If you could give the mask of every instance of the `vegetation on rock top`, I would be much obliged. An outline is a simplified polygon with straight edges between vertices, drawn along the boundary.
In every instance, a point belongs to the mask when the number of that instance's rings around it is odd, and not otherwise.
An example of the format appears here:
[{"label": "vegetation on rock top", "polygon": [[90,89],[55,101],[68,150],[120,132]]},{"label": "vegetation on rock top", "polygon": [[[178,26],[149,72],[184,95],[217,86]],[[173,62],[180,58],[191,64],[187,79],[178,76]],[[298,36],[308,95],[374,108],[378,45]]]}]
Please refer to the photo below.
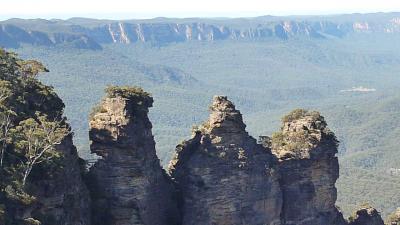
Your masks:
[{"label": "vegetation on rock top", "polygon": [[141,88],[136,86],[111,86],[107,87],[105,91],[106,91],[107,97],[112,98],[119,97],[126,98],[134,102],[138,105],[145,107],[152,107],[153,101],[153,99],[150,93],[146,92]]},{"label": "vegetation on rock top", "polygon": [[316,146],[316,144],[320,142],[322,135],[329,135],[334,142],[334,146],[338,144],[335,135],[327,127],[325,119],[316,111],[310,111],[302,109],[296,109],[291,112],[282,118],[283,125],[280,131],[273,133],[271,140],[261,137],[261,142],[266,141],[271,143],[263,143],[264,145],[271,146],[272,150],[278,153],[282,159],[296,157],[294,158],[310,157],[309,150]]},{"label": "vegetation on rock top", "polygon": [[315,111],[310,111],[303,109],[296,109],[284,116],[281,120],[285,123],[293,122],[293,121],[301,119],[305,117],[311,117],[313,121],[315,121],[321,119],[321,116],[319,112]]}]

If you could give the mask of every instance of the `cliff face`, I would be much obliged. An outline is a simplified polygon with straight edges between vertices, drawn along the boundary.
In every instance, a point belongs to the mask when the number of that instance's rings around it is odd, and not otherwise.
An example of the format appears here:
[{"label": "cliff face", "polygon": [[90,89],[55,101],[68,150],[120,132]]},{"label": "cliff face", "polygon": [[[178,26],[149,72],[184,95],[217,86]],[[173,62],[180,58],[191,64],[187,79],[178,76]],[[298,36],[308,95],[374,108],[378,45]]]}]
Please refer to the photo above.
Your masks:
[{"label": "cliff face", "polygon": [[275,134],[272,139],[272,150],[279,160],[279,170],[281,177],[280,182],[283,195],[283,204],[282,217],[284,224],[291,225],[345,224],[345,221],[335,206],[337,195],[337,191],[335,187],[335,183],[339,176],[339,166],[337,157],[335,155],[337,152],[337,141],[333,133],[329,131],[323,117],[315,112],[309,112],[298,110],[285,117],[281,132]]},{"label": "cliff face", "polygon": [[173,197],[174,190],[165,173],[160,166],[155,150],[155,144],[151,130],[152,126],[147,115],[148,109],[152,104],[152,98],[148,96],[138,100],[133,96],[126,98],[120,96],[106,97],[90,122],[91,151],[101,157],[90,170],[89,181],[93,204],[93,224],[99,225],[103,224],[108,225],[131,225],[135,224],[152,225],[171,225],[176,224],[178,215]]},{"label": "cliff face", "polygon": [[2,47],[13,48],[18,48],[22,44],[28,44],[38,46],[66,46],[83,49],[99,50],[103,48],[98,43],[90,37],[86,35],[77,33],[58,32],[56,33],[39,31],[30,29],[26,29],[21,27],[10,24],[0,25],[0,44]]},{"label": "cliff face", "polygon": [[88,190],[82,178],[82,166],[75,147],[72,142],[72,136],[67,136],[63,142],[56,148],[63,156],[62,168],[54,169],[51,176],[47,179],[38,179],[32,178],[38,181],[33,182],[30,188],[32,193],[37,199],[36,203],[28,211],[24,210],[24,214],[29,211],[33,218],[37,218],[41,221],[43,225],[90,225],[90,199]]},{"label": "cliff face", "polygon": [[192,139],[178,146],[175,158],[170,164],[170,172],[181,195],[180,209],[183,217],[183,224],[188,225],[216,224],[220,225],[241,224],[281,224],[280,219],[282,204],[282,196],[279,186],[278,175],[273,167],[276,162],[269,149],[262,148],[245,130],[245,126],[242,120],[242,115],[226,97],[216,96],[212,105],[209,120],[199,127]]},{"label": "cliff face", "polygon": [[305,37],[311,39],[342,38],[347,35],[363,33],[364,34],[393,34],[400,33],[400,14],[385,14],[384,19],[377,15],[362,15],[351,18],[351,15],[346,15],[334,17],[322,17],[305,19],[284,17],[280,18],[249,18],[245,21],[233,20],[221,20],[217,21],[209,20],[188,20],[157,19],[145,21],[107,21],[87,20],[78,18],[65,21],[34,20],[30,21],[17,19],[1,22],[0,27],[0,45],[7,47],[18,47],[22,44],[27,44],[49,46],[66,45],[78,48],[100,50],[102,44],[114,43],[131,44],[148,42],[157,45],[164,45],[170,43],[193,41],[238,40],[260,40],[272,38],[286,40],[295,37]]}]

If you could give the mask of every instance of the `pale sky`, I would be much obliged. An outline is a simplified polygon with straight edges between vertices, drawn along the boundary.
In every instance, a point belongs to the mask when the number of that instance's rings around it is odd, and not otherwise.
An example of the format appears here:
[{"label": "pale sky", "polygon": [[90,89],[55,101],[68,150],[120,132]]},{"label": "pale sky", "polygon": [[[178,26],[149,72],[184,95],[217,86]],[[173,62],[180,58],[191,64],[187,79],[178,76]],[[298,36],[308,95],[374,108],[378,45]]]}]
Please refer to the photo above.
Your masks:
[{"label": "pale sky", "polygon": [[98,18],[121,19],[165,17],[247,17],[265,15],[290,15],[325,14],[379,12],[389,12],[400,11],[400,0],[247,0],[243,1],[233,0],[139,0],[70,0],[66,1],[56,0],[0,0],[0,19],[17,18],[59,18],[63,19],[73,17],[89,17]]}]

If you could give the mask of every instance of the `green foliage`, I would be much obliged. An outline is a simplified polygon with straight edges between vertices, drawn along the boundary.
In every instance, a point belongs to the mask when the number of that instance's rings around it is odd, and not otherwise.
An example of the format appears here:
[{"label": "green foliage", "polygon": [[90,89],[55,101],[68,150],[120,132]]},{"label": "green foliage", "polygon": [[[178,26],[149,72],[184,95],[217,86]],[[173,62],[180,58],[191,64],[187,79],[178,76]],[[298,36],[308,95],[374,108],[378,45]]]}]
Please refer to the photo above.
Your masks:
[{"label": "green foliage", "polygon": [[279,149],[295,153],[296,152],[302,150],[310,149],[313,145],[312,144],[312,138],[309,134],[309,132],[305,130],[301,130],[294,133],[286,134],[288,133],[279,132],[275,132],[272,136],[271,143],[273,149]]},{"label": "green foliage", "polygon": [[[56,150],[56,146],[64,140],[65,136],[69,134],[70,130],[62,116],[64,105],[60,98],[56,95],[52,87],[46,86],[36,79],[38,73],[48,71],[42,64],[34,60],[25,61],[17,57],[15,53],[9,53],[0,48],[0,148],[1,152],[0,157],[1,161],[0,168],[0,218],[6,225],[11,224],[15,224],[17,219],[13,213],[8,213],[9,207],[17,207],[19,208],[30,207],[36,202],[36,198],[30,192],[30,188],[33,184],[41,179],[46,179],[46,174],[50,172],[55,173],[58,165],[58,159],[63,156]],[[34,170],[44,169],[45,173],[28,182],[29,176]],[[32,217],[23,221],[23,224],[40,224],[40,222]]]},{"label": "green foliage", "polygon": [[134,101],[137,105],[145,107],[152,107],[153,101],[153,99],[149,93],[144,91],[142,88],[133,86],[134,87],[128,86],[108,86],[105,91],[107,95],[107,97],[111,98],[120,97],[129,99]]},{"label": "green foliage", "polygon": [[13,182],[11,185],[7,185],[4,189],[4,192],[7,199],[7,201],[11,201],[16,204],[18,204],[24,206],[29,206],[35,202],[36,200],[36,198],[35,197],[30,195],[23,190],[21,188],[21,184],[17,182]]},{"label": "green foliage", "polygon": [[23,76],[29,77],[33,77],[35,78],[39,73],[44,72],[49,72],[49,70],[41,63],[35,60],[20,60],[19,62],[18,60],[19,69],[22,77]]},{"label": "green foliage", "polygon": [[11,112],[18,113],[18,117],[14,119],[19,121],[28,118],[34,118],[36,112],[43,112],[47,114],[52,118],[57,118],[61,116],[63,111],[64,105],[60,98],[57,96],[52,87],[44,85],[35,78],[39,72],[48,71],[42,64],[34,60],[24,61],[16,57],[17,56],[13,53],[6,52],[0,48],[0,106]]},{"label": "green foliage", "polygon": [[37,116],[38,121],[32,118],[20,122],[11,132],[14,138],[13,143],[15,147],[15,152],[26,160],[21,165],[24,171],[24,174],[22,184],[24,186],[28,177],[35,166],[42,163],[51,161],[51,159],[61,157],[60,153],[56,151],[56,146],[60,144],[65,137],[69,134],[69,129],[64,125],[62,121],[49,121],[47,117],[42,115]]},{"label": "green foliage", "polygon": [[308,111],[304,109],[296,109],[294,110],[288,114],[284,116],[281,120],[282,120],[282,122],[286,123],[303,118],[307,116],[309,116],[315,121],[319,119],[321,117],[319,112],[313,111]]},{"label": "green foliage", "polygon": [[[271,145],[273,149],[286,150],[284,151],[295,153],[304,150],[312,148],[314,142],[314,138],[311,134],[312,130],[306,129],[302,129],[300,130],[285,132],[281,131],[273,133],[271,140]],[[322,124],[326,125],[324,120],[321,116],[319,112],[315,111],[309,111],[302,109],[295,109],[286,115],[281,119],[285,126],[286,123],[291,123],[306,117],[311,118],[311,121],[316,124]],[[326,127],[322,126],[322,127],[319,126],[315,129],[323,129]],[[282,129],[286,129],[286,127],[282,127]]]}]

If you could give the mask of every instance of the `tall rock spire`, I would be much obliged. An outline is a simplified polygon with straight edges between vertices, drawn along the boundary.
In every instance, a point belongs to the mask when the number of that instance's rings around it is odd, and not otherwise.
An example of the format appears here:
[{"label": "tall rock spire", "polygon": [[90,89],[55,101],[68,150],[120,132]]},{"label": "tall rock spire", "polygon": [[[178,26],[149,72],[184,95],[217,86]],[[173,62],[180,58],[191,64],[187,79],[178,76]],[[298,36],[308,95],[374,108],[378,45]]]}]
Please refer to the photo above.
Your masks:
[{"label": "tall rock spire", "polygon": [[108,94],[94,113],[90,122],[91,151],[101,157],[90,170],[89,179],[93,205],[93,223],[97,225],[132,225],[136,224],[149,225],[170,225],[177,224],[179,215],[173,197],[174,192],[172,184],[159,164],[159,160],[156,155],[154,138],[151,131],[152,125],[148,118],[148,108],[152,106],[153,100],[149,94],[138,88],[121,87],[123,88],[111,88],[107,89]]},{"label": "tall rock spire", "polygon": [[182,223],[186,225],[203,225],[216,224],[221,225],[244,224],[280,224],[280,217],[282,202],[282,197],[279,187],[278,176],[273,168],[275,161],[270,151],[257,144],[255,139],[249,136],[245,129],[241,114],[225,96],[216,96],[210,108],[211,112],[209,120],[197,128],[192,139],[177,146],[177,151],[175,157],[170,164],[170,173],[173,178],[180,193],[180,208],[183,219]]},{"label": "tall rock spire", "polygon": [[334,134],[329,130],[323,117],[317,112],[310,112],[303,110],[296,110],[283,118],[283,125],[281,131],[273,135],[272,140],[272,152],[278,157],[279,161],[280,182],[283,195],[283,203],[282,220],[285,225],[322,225],[320,224],[332,225],[345,224],[343,217],[335,206],[337,195],[337,191],[335,187],[335,183],[339,176],[339,166],[337,157],[335,155],[337,152],[337,141]]}]

